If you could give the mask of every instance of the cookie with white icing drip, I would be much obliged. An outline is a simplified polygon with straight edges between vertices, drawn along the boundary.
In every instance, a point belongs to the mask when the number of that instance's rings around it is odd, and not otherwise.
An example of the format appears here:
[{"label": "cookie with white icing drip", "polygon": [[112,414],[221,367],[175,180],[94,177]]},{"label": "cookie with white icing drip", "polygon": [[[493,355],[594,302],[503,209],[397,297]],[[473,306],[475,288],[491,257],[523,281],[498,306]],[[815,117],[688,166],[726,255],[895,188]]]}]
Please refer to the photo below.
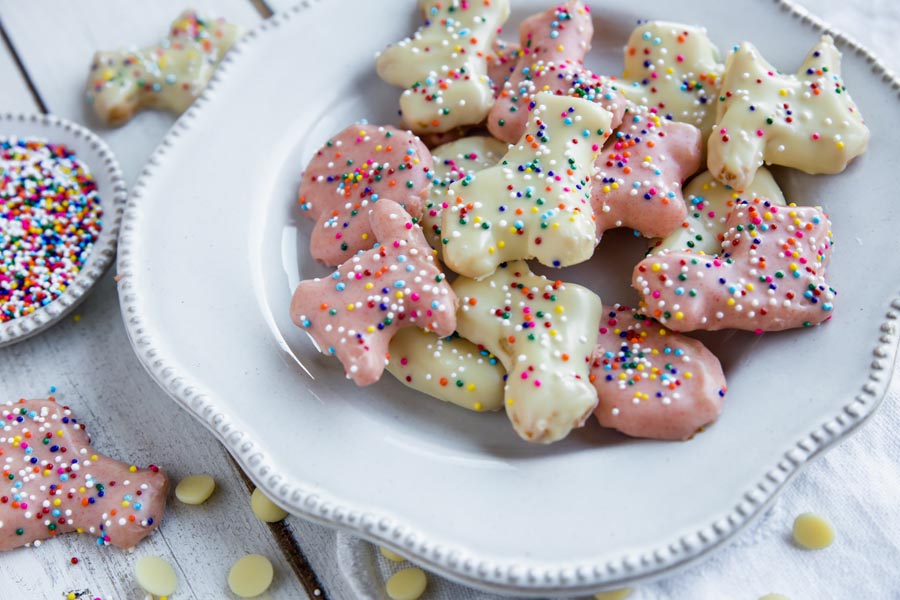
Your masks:
[{"label": "cookie with white icing drip", "polygon": [[611,114],[593,102],[543,92],[535,97],[536,105],[525,133],[517,145],[511,146],[499,165],[468,175],[450,186],[441,224],[444,260],[449,268],[466,277],[481,278],[490,275],[501,263],[513,260],[533,258],[548,266],[561,267],[583,262],[592,256],[596,242],[596,227],[590,202],[593,164],[610,132]]},{"label": "cookie with white icing drip", "polygon": [[504,400],[507,414],[517,433],[528,442],[550,443],[562,439],[574,428],[582,426],[597,404],[597,393],[589,379],[589,366],[596,339],[592,332],[597,331],[602,307],[601,301],[593,292],[579,285],[550,280],[530,272],[525,262],[517,261],[502,266],[489,278],[479,281],[461,276],[452,284],[459,298],[458,329],[460,334],[492,351],[502,362],[508,373]]},{"label": "cookie with white icing drip", "polygon": [[376,66],[378,74],[387,83],[405,89],[399,101],[404,122],[416,133],[445,132],[461,126],[476,124],[484,120],[494,103],[493,88],[488,73],[487,56],[491,54],[496,36],[509,14],[509,0],[420,0],[418,4],[426,22],[413,36],[385,49],[377,58]]},{"label": "cookie with white icing drip", "polygon": [[716,126],[708,142],[708,169],[717,180],[736,189],[743,189],[751,182],[757,169],[764,164],[782,165],[813,174],[832,174],[842,172],[851,160],[865,152],[870,134],[841,77],[841,55],[830,36],[823,36],[818,44],[812,49],[795,75],[782,74],[762,57],[752,44],[744,42],[727,57],[717,110]]}]

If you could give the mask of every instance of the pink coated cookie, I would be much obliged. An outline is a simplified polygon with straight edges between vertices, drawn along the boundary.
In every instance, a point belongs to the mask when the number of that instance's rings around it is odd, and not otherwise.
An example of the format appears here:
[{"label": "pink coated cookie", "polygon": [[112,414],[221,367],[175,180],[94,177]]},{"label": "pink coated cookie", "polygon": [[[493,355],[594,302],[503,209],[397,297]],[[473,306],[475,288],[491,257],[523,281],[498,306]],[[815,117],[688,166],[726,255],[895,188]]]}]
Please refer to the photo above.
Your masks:
[{"label": "pink coated cookie", "polygon": [[598,239],[608,228],[627,227],[637,230],[646,237],[663,237],[680,227],[685,218],[687,211],[682,192],[682,182],[700,168],[703,141],[699,130],[692,125],[661,119],[655,111],[641,108],[626,112],[623,122],[606,143],[601,155],[595,163],[596,169],[591,201],[597,220]]},{"label": "pink coated cookie", "polygon": [[633,271],[633,287],[640,293],[647,314],[679,331],[737,329],[761,332],[813,326],[831,318],[835,293],[825,279],[826,267],[831,255],[831,223],[820,207],[779,206],[767,200],[757,199],[737,202],[728,218],[721,252],[718,256],[702,255],[687,251],[662,251],[646,258]]},{"label": "pink coated cookie", "polygon": [[322,352],[336,356],[344,366],[347,376],[360,386],[370,385],[380,378],[388,361],[388,348],[393,335],[404,327],[419,327],[443,336],[450,336],[456,328],[457,297],[447,282],[419,226],[414,223],[412,217],[393,201],[382,198],[369,209],[372,230],[378,243],[374,248],[351,257],[328,278],[302,281],[294,292],[290,312],[293,322],[308,332]]},{"label": "pink coated cookie", "polygon": [[812,48],[795,75],[784,75],[765,60],[754,46],[746,42],[737,47],[727,58],[717,110],[716,124],[708,142],[708,169],[717,180],[736,189],[744,189],[753,180],[756,170],[765,163],[786,166],[814,174],[832,174],[842,172],[851,160],[865,152],[869,138],[869,132],[841,77],[841,55],[830,36],[823,36],[817,45]]},{"label": "pink coated cookie", "polygon": [[583,66],[583,58],[590,49],[593,29],[589,8],[579,1],[573,0],[526,19],[520,27],[520,56],[515,68],[508,76],[488,117],[488,129],[495,137],[508,143],[516,143],[523,134],[534,105],[533,99],[536,94],[543,92],[582,98],[597,102],[612,114],[612,127],[616,127],[621,120],[627,101],[610,81],[592,73]]},{"label": "pink coated cookie", "polygon": [[508,42],[504,40],[496,39],[492,48],[493,52],[486,57],[487,63],[487,72],[496,98],[503,88],[505,83],[515,69],[517,61],[521,55],[521,49],[518,43]]},{"label": "pink coated cookie", "polygon": [[110,544],[123,548],[131,548],[154,531],[162,520],[169,484],[165,472],[153,465],[146,469],[140,469],[101,455],[92,448],[83,424],[77,421],[69,408],[50,400],[23,400],[13,403],[0,404],[0,455],[2,463],[2,483],[0,487],[0,550],[7,550],[74,531],[94,536],[100,546]]},{"label": "pink coated cookie", "polygon": [[326,142],[311,160],[303,176],[298,195],[299,207],[316,223],[311,236],[310,249],[312,257],[330,266],[339,265],[360,251],[371,248],[375,242],[369,219],[370,205],[384,195],[400,203],[415,218],[421,217],[424,203],[430,192],[432,157],[426,146],[412,133],[389,126],[353,124]]},{"label": "pink coated cookie", "polygon": [[727,387],[720,362],[701,342],[674,332],[629,308],[618,305],[605,307],[591,366],[591,380],[598,392],[599,402],[594,414],[602,425],[634,437],[667,440],[686,440],[719,417]]}]

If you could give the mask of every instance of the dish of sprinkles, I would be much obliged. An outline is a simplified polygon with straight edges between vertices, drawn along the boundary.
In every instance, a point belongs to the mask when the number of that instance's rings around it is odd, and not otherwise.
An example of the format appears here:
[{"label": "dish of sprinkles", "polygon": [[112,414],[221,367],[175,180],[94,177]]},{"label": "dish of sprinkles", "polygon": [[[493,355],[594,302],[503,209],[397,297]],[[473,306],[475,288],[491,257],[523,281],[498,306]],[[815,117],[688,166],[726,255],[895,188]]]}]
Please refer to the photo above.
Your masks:
[{"label": "dish of sprinkles", "polygon": [[102,229],[102,211],[96,183],[87,166],[79,160],[70,148],[33,139],[0,138],[0,324],[28,315],[49,304],[65,292],[83,267]]}]

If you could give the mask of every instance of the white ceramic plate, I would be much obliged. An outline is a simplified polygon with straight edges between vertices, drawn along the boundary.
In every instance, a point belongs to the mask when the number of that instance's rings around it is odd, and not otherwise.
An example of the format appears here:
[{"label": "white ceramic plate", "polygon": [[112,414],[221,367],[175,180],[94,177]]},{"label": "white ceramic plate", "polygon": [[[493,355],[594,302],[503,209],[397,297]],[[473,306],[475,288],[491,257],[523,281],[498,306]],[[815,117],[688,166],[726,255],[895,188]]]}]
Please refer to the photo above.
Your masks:
[{"label": "white ceramic plate", "polygon": [[[663,443],[628,439],[592,424],[552,447],[531,446],[516,438],[503,414],[477,415],[419,396],[389,378],[362,390],[345,380],[339,363],[316,353],[308,338],[287,318],[290,295],[299,278],[327,273],[306,256],[309,223],[298,212],[294,197],[304,164],[325,138],[357,119],[394,122],[398,92],[377,80],[372,64],[375,51],[407,35],[419,23],[413,1],[397,2],[395,12],[380,2],[318,0],[276,17],[250,33],[226,59],[207,92],[179,121],[146,166],[127,210],[118,264],[123,313],[136,352],[158,383],[216,434],[264,490],[296,515],[345,529],[399,551],[428,568],[470,585],[526,595],[588,592],[667,572],[720,546],[756,516],[804,463],[842,438],[872,413],[884,394],[895,355],[900,262],[896,261],[900,172],[893,163],[900,152],[896,123],[898,86],[862,49],[840,37],[846,82],[874,133],[869,152],[838,177],[814,177],[783,170],[776,174],[791,201],[824,204],[832,216],[837,244],[828,275],[839,292],[834,321],[813,330],[756,336],[734,332],[703,336],[724,362],[730,389],[721,421],[689,443]],[[824,28],[781,3],[646,0],[634,5],[595,6],[595,49],[586,61],[599,72],[619,73],[622,47],[637,18],[669,19],[705,25],[723,50],[744,39],[753,40],[771,62],[793,71]],[[607,235],[594,261],[563,276],[591,284],[607,302],[636,300],[626,282],[645,245],[627,235]],[[515,1],[510,33],[524,16],[547,8],[548,0]],[[891,257],[876,272],[877,256]]]},{"label": "white ceramic plate", "polygon": [[0,115],[0,138],[15,136],[19,138],[33,138],[52,143],[64,144],[73,150],[78,158],[89,168],[97,184],[100,202],[103,213],[101,231],[83,267],[66,291],[47,305],[26,316],[10,320],[0,325],[0,347],[20,341],[41,332],[66,316],[79,304],[112,263],[116,252],[116,245],[127,196],[127,187],[122,177],[122,172],[112,152],[102,140],[85,128],[62,118],[49,115],[24,115],[7,113]]}]

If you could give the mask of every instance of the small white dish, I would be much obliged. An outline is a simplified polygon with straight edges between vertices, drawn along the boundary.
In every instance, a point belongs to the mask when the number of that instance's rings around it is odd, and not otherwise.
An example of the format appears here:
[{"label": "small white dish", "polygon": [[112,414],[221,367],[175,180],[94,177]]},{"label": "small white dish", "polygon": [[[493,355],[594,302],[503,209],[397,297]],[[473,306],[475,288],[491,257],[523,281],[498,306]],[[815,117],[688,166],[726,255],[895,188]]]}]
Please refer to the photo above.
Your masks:
[{"label": "small white dish", "polygon": [[[338,362],[317,353],[305,333],[291,324],[287,309],[297,280],[330,272],[311,261],[306,250],[310,224],[296,209],[295,194],[305,163],[326,138],[356,120],[396,123],[398,94],[375,76],[373,53],[410,33],[420,23],[413,0],[386,4],[361,0],[310,0],[251,31],[226,57],[203,96],[178,122],[143,170],[125,215],[118,265],[122,312],[135,351],[151,375],[178,403],[212,430],[266,494],[297,515],[345,530],[393,549],[428,569],[472,586],[525,596],[585,594],[669,572],[720,547],[758,515],[808,460],[835,444],[871,415],[884,395],[896,355],[900,309],[900,262],[888,258],[874,278],[872,258],[896,256],[900,173],[893,163],[900,150],[895,121],[899,84],[862,48],[833,32],[844,55],[844,79],[874,133],[869,152],[838,177],[814,177],[784,169],[775,173],[788,198],[802,204],[824,204],[831,214],[837,244],[828,274],[839,293],[833,321],[816,329],[764,335],[728,332],[701,336],[723,360],[730,388],[721,420],[688,443],[665,443],[628,439],[593,423],[552,447],[531,446],[517,438],[503,414],[478,415],[425,398],[387,377],[361,390],[346,380]],[[704,25],[723,51],[743,39],[753,40],[772,63],[793,70],[827,28],[786,3],[643,0],[639,5],[595,6],[594,49],[585,62],[599,73],[621,72],[623,44],[638,19],[662,19]],[[629,273],[646,248],[643,242],[616,232],[606,235],[595,259],[560,276],[592,286],[606,302],[635,302]],[[507,30],[510,39],[524,16],[548,8],[549,0],[516,0]]]},{"label": "small white dish", "polygon": [[29,115],[7,113],[0,115],[0,138],[16,137],[20,139],[34,139],[55,144],[64,144],[75,152],[77,158],[88,167],[97,184],[98,196],[103,213],[101,231],[84,265],[68,288],[51,302],[32,313],[0,324],[0,347],[12,344],[42,332],[69,314],[85,297],[113,262],[120,225],[127,198],[127,188],[118,163],[108,146],[96,135],[84,127],[62,118],[51,115],[33,114]]}]

